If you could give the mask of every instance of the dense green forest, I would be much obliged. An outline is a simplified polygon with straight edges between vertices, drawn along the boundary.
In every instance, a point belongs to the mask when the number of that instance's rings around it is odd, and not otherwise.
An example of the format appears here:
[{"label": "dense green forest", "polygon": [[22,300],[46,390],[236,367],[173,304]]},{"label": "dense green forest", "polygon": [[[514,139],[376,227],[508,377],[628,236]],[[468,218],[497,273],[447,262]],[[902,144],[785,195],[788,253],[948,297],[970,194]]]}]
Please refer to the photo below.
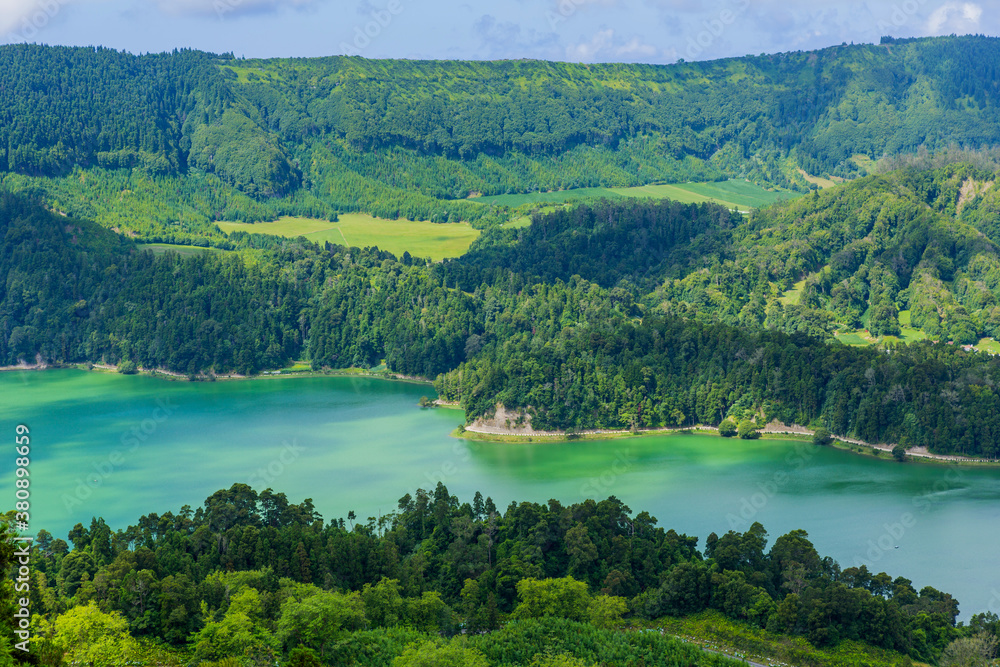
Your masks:
[{"label": "dense green forest", "polygon": [[[7,277],[0,300],[0,362],[101,362],[181,372],[195,378],[233,372],[251,374],[306,357],[315,369],[387,365],[393,372],[434,378],[441,397],[462,403],[469,420],[492,414],[497,404],[530,417],[536,429],[639,428],[753,419],[820,425],[845,436],[992,458],[1000,455],[1000,360],[941,341],[853,348],[837,343],[829,332],[862,319],[890,334],[903,310],[928,333],[962,342],[995,332],[1000,284],[990,211],[995,208],[994,173],[962,163],[930,170],[910,169],[858,179],[851,184],[758,211],[747,220],[717,205],[629,200],[582,205],[538,217],[528,228],[491,227],[463,257],[437,263],[373,250],[239,233],[230,238],[233,250],[186,258],[138,251],[132,242],[95,224],[54,214],[16,194],[0,199],[5,231],[0,261]],[[782,289],[805,277],[799,304],[782,303]]]},{"label": "dense green forest", "polygon": [[[1000,162],[1000,101],[996,84],[1000,40],[978,36],[908,40],[668,66],[503,62],[374,61],[350,57],[251,61],[193,51],[137,56],[101,48],[0,45],[0,364],[110,363],[123,372],[163,369],[200,381],[231,373],[251,375],[305,358],[315,370],[378,367],[431,380],[442,398],[460,403],[470,423],[502,406],[539,429],[627,429],[735,422],[750,429],[776,418],[862,439],[979,457],[1000,457],[1000,358],[963,347],[1000,334]],[[827,648],[858,640],[887,653],[886,664],[932,663],[999,632],[996,615],[978,614],[969,627],[956,626],[957,602],[945,593],[822,558],[800,530],[769,541],[763,526],[699,540],[667,530],[613,498],[574,505],[513,503],[503,512],[480,495],[463,504],[442,486],[403,497],[388,517],[324,521],[312,503],[236,485],[207,499],[203,507],[144,516],[135,527],[114,531],[97,517],[62,540],[42,532],[32,548],[31,604],[42,616],[30,658],[35,664],[378,665],[735,665],[657,632],[632,631],[666,617],[706,613]],[[256,222],[292,215],[332,220],[347,210],[438,222],[468,221],[483,231],[464,256],[439,262],[405,254],[217,229],[217,220]],[[534,211],[530,225],[508,224],[515,211],[475,200],[480,195],[731,178],[809,194],[742,215],[722,206],[620,198]],[[193,257],[142,250],[137,240],[206,247]],[[801,171],[850,181],[818,192]],[[836,335],[863,330],[874,345],[844,346]],[[0,564],[13,563],[9,535],[0,540]]]},{"label": "dense green forest", "polygon": [[898,41],[667,66],[570,64],[532,61],[466,62],[376,61],[353,57],[247,60],[187,50],[138,56],[107,49],[9,45],[0,47],[0,178],[7,189],[39,195],[54,209],[138,234],[146,240],[226,244],[211,222],[218,220],[261,221],[287,214],[329,218],[344,210],[441,222],[467,220],[485,228],[505,219],[506,211],[465,197],[586,187],[743,178],[762,185],[805,191],[811,186],[799,172],[852,178],[865,172],[872,159],[923,149],[974,148],[1000,144],[1000,120],[996,81],[1000,40],[971,36]]},{"label": "dense green forest", "polygon": [[390,515],[355,522],[354,513],[326,522],[308,499],[297,505],[269,489],[259,493],[242,483],[212,494],[201,507],[143,516],[136,525],[114,531],[100,517],[74,527],[63,541],[42,530],[31,548],[30,603],[36,618],[29,664],[273,665],[432,665],[588,667],[592,665],[741,665],[658,633],[621,630],[623,626],[648,627],[664,616],[681,616],[711,609],[741,623],[807,639],[819,648],[854,639],[886,651],[884,665],[935,660],[959,644],[1000,631],[995,614],[976,614],[968,626],[956,626],[957,600],[928,586],[917,591],[909,580],[856,567],[844,568],[817,553],[804,530],[795,530],[770,542],[765,528],[756,522],[745,533],[709,534],[701,551],[696,538],[660,528],[648,512],[635,513],[614,497],[575,504],[513,502],[503,511],[477,492],[471,503],[459,501],[440,482],[434,490],[404,495]]}]

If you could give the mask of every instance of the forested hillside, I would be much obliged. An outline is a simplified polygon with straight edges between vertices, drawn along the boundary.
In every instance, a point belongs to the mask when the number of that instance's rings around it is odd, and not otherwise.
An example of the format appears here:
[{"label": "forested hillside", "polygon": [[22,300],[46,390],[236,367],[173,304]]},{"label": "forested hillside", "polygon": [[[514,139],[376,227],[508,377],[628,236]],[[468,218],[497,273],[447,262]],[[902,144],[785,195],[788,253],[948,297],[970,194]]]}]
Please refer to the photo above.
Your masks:
[{"label": "forested hillside", "polygon": [[[735,228],[725,244],[707,246],[708,252],[698,253],[702,269],[666,281],[649,302],[671,312],[690,312],[733,324],[828,335],[838,329],[867,329],[874,337],[901,335],[900,312],[908,312],[905,324],[933,338],[974,345],[982,336],[999,336],[1000,236],[996,227],[996,171],[962,163],[931,170],[905,169],[890,174],[863,178],[847,186],[813,194],[789,204],[757,211],[746,224]],[[791,302],[784,293],[798,283],[796,299]]]},{"label": "forested hillside", "polygon": [[354,516],[325,521],[309,499],[297,505],[269,489],[259,493],[241,483],[215,493],[200,507],[143,516],[136,525],[115,531],[99,518],[74,526],[65,542],[42,530],[32,547],[31,606],[37,623],[30,656],[35,665],[60,665],[58,658],[95,664],[228,665],[361,665],[401,667],[427,665],[589,667],[593,665],[727,666],[738,663],[657,633],[621,631],[625,622],[641,627],[662,618],[714,610],[735,621],[783,635],[804,635],[815,647],[830,648],[848,640],[867,643],[867,665],[909,664],[910,659],[933,661],[956,639],[999,630],[995,614],[977,614],[968,627],[955,627],[958,602],[943,592],[861,567],[844,568],[817,553],[804,530],[795,530],[770,542],[765,528],[757,522],[746,531],[707,536],[703,551],[697,538],[662,529],[648,512],[635,513],[616,498],[575,504],[512,502],[504,511],[477,492],[472,502],[462,502],[439,483],[434,490],[404,495],[390,515],[353,522]]},{"label": "forested hillside", "polygon": [[995,86],[1000,40],[983,37],[944,37],[695,63],[664,66],[571,64],[528,61],[472,62],[374,61],[351,57],[251,61],[192,51],[136,56],[105,49],[9,45],[0,49],[0,177],[7,189],[37,193],[55,209],[155,240],[224,243],[212,220],[260,221],[287,214],[327,218],[347,210],[444,222],[462,219],[485,227],[504,218],[506,212],[465,197],[582,187],[743,178],[760,184],[806,191],[810,186],[800,172],[849,178],[863,174],[872,159],[923,148],[975,148],[1000,143],[1000,94]]},{"label": "forested hillside", "polygon": [[[853,348],[838,344],[829,333],[835,326],[849,326],[858,318],[898,325],[898,313],[910,308],[911,322],[959,339],[995,332],[997,245],[971,225],[989,230],[992,185],[970,195],[969,183],[990,183],[995,176],[964,164],[929,171],[909,170],[861,179],[852,184],[760,211],[747,221],[719,206],[631,200],[584,205],[538,217],[529,228],[490,228],[463,257],[436,264],[379,251],[237,233],[231,240],[235,250],[185,258],[170,253],[157,257],[93,223],[66,218],[10,194],[0,204],[5,230],[1,259],[6,275],[0,314],[2,362],[107,362],[184,372],[194,377],[232,372],[253,373],[307,357],[315,368],[372,367],[384,361],[391,371],[434,378],[441,396],[461,403],[471,421],[500,405],[529,414],[536,429],[636,428],[762,418],[823,425],[835,432],[868,440],[995,458],[1000,452],[1000,364],[996,357],[929,340],[900,347],[891,337],[878,346]],[[799,305],[783,303],[780,291],[797,278],[806,278]],[[962,206],[948,205],[965,189]]]},{"label": "forested hillside", "polygon": [[[975,350],[1000,338],[1000,161],[1000,90],[997,86],[1000,40],[978,36],[908,40],[669,66],[502,62],[373,61],[348,57],[254,61],[191,51],[135,56],[106,49],[13,45],[0,47],[0,365],[116,363],[120,372],[163,369],[200,381],[231,373],[251,375],[306,359],[314,370],[387,367],[390,372],[432,379],[440,397],[461,404],[468,422],[505,410],[539,429],[624,429],[738,422],[746,435],[773,418],[849,436],[977,457],[1000,457],[1000,357]],[[824,559],[798,529],[769,543],[763,526],[699,540],[667,530],[613,498],[573,505],[514,503],[501,512],[488,497],[463,503],[442,486],[403,497],[388,517],[324,521],[313,504],[239,484],[210,496],[201,508],[143,516],[135,527],[114,531],[97,517],[60,540],[43,532],[32,546],[31,607],[40,614],[30,659],[36,664],[328,665],[731,665],[731,661],[653,632],[623,632],[620,626],[700,613],[833,649],[863,641],[866,665],[936,662],[953,641],[985,641],[1000,629],[995,614],[976,615],[970,628],[956,628],[957,601],[942,592]],[[218,229],[218,220],[258,222],[286,215],[333,221],[347,210],[438,222],[471,221],[481,232],[466,254],[440,262],[368,248],[332,244]],[[742,214],[723,206],[621,197],[529,211],[476,201],[480,195],[731,178],[799,192],[801,197]],[[145,251],[139,240],[186,244],[186,254]],[[0,535],[0,564],[12,565],[11,535]],[[846,181],[819,192],[806,176]]]}]

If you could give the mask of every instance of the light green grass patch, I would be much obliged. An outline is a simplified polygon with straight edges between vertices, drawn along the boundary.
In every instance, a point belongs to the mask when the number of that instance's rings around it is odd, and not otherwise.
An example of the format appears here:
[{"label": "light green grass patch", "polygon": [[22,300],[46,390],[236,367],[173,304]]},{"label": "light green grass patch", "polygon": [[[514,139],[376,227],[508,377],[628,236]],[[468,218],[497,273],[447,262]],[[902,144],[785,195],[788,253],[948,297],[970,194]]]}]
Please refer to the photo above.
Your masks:
[{"label": "light green grass patch", "polygon": [[159,255],[169,252],[175,252],[182,256],[192,256],[202,254],[206,252],[212,252],[216,253],[225,251],[218,248],[186,245],[159,243],[140,243],[136,246],[141,249],[151,250],[155,254]]},{"label": "light green grass patch", "polygon": [[898,320],[902,328],[903,327],[910,327],[911,323],[911,310],[903,310],[898,312]]},{"label": "light green grass patch", "polygon": [[807,182],[815,184],[822,189],[826,189],[835,185],[839,182],[844,182],[842,178],[833,179],[810,175],[804,170],[800,168],[798,172]]},{"label": "light green grass patch", "polygon": [[901,332],[899,336],[891,336],[889,335],[876,338],[872,336],[865,330],[858,330],[851,332],[843,332],[834,334],[838,340],[848,345],[865,346],[878,342],[910,344],[927,338],[927,336],[923,331],[909,327],[901,326]]},{"label": "light green grass patch", "polygon": [[794,284],[792,288],[786,291],[783,295],[779,297],[779,301],[784,305],[798,305],[800,301],[802,290],[807,279],[804,279]]},{"label": "light green grass patch", "polygon": [[521,216],[513,219],[504,224],[505,227],[521,228],[525,227],[529,227],[531,224],[531,216]]},{"label": "light green grass patch", "polygon": [[926,339],[927,335],[921,330],[906,326],[901,326],[901,337],[903,342],[910,343]]},{"label": "light green grass patch", "polygon": [[792,199],[800,197],[801,193],[786,191],[770,191],[744,180],[736,179],[720,182],[677,184],[679,188],[723,202],[731,202],[742,208],[755,208],[772,204],[779,201]]},{"label": "light green grass patch", "polygon": [[987,337],[980,340],[974,348],[979,351],[991,354],[1000,354],[1000,343],[991,337]]},{"label": "light green grass patch", "polygon": [[841,342],[848,345],[857,346],[866,346],[871,344],[871,340],[867,339],[862,336],[863,332],[857,331],[859,332],[852,332],[836,333],[835,336]]},{"label": "light green grass patch", "polygon": [[435,261],[464,254],[480,233],[467,223],[433,223],[429,221],[387,220],[360,213],[346,213],[340,215],[337,222],[308,218],[284,217],[275,222],[251,224],[225,222],[217,223],[220,229],[227,233],[238,230],[294,238],[301,236],[318,243],[328,242],[340,245],[363,247],[376,246],[400,257],[405,251],[416,257],[428,257]]},{"label": "light green grass patch", "polygon": [[771,204],[777,201],[799,197],[800,193],[784,191],[770,191],[743,180],[733,179],[728,181],[718,182],[649,185],[633,187],[609,188],[578,188],[559,191],[474,197],[471,201],[515,207],[526,204],[567,202],[584,199],[633,197],[662,199],[667,198],[686,203],[714,202],[746,212],[750,209]]},{"label": "light green grass patch", "polygon": [[857,165],[867,173],[871,173],[876,163],[868,156],[863,154],[854,154],[851,158]]},{"label": "light green grass patch", "polygon": [[923,665],[905,658],[902,654],[846,639],[829,648],[815,648],[805,638],[771,633],[746,623],[732,620],[715,611],[708,611],[680,618],[666,617],[658,620],[652,625],[662,627],[670,634],[711,649],[737,655],[760,663],[786,665],[823,665],[827,667],[857,667],[864,664],[870,667],[893,667],[904,664]]},{"label": "light green grass patch", "polygon": [[[904,343],[909,344],[926,339],[927,335],[921,330],[906,326],[901,326],[901,332],[899,336],[893,336],[889,335],[883,336],[879,339],[882,342]],[[870,342],[874,342],[872,339]]]},{"label": "light green grass patch", "polygon": [[710,201],[722,204],[732,208],[738,208],[737,204],[731,201],[714,198],[694,192],[680,185],[670,184],[660,184],[626,188],[617,188],[613,191],[622,196],[644,198],[653,198],[660,199],[667,198],[684,203],[700,203]]},{"label": "light green grass patch", "polygon": [[502,205],[514,208],[526,204],[550,202],[555,203],[585,199],[607,198],[614,199],[620,198],[619,194],[608,188],[599,187],[595,188],[578,188],[548,192],[540,192],[520,194],[509,194],[477,197],[469,200],[480,203]]},{"label": "light green grass patch", "polygon": [[274,222],[266,222],[253,224],[229,222],[220,222],[216,223],[219,228],[227,234],[233,231],[246,231],[252,233],[259,233],[294,238],[316,232],[328,230],[338,224],[326,220],[309,218],[286,216]]}]

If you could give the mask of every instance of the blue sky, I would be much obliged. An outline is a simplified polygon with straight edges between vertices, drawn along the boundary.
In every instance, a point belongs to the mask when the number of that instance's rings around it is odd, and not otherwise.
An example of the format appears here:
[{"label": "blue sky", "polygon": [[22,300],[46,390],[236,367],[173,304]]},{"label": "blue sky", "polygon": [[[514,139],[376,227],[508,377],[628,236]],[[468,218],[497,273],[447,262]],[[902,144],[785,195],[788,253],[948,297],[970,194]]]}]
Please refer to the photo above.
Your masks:
[{"label": "blue sky", "polygon": [[846,42],[877,42],[880,35],[913,36],[978,33],[1000,35],[1000,15],[984,0],[973,2],[950,0],[879,0],[807,2],[799,0],[545,0],[135,0],[0,0],[0,43],[27,42],[72,45],[100,45],[141,53],[188,47],[249,57],[305,57],[351,53],[373,58],[464,59],[532,58],[578,62],[634,62],[661,63],[818,48]]}]

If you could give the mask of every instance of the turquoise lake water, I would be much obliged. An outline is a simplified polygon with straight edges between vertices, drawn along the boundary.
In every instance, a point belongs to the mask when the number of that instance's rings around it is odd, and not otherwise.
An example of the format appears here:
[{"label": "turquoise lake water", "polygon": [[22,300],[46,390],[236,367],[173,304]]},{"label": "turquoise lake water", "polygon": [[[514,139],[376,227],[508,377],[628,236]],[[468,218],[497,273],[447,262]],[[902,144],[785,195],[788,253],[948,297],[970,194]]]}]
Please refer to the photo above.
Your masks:
[{"label": "turquoise lake water", "polygon": [[239,482],[283,492],[295,503],[309,497],[326,520],[354,511],[362,519],[395,510],[399,497],[442,481],[465,502],[478,490],[502,507],[514,500],[573,502],[616,495],[636,511],[648,510],[661,525],[704,539],[710,532],[741,531],[760,520],[772,539],[797,527],[807,530],[820,553],[834,557],[842,566],[860,565],[911,579],[918,590],[926,584],[954,594],[961,603],[961,618],[987,609],[1000,613],[1000,470],[892,463],[799,443],[776,440],[740,441],[702,435],[678,435],[564,443],[486,444],[452,438],[449,434],[463,419],[459,410],[418,408],[419,397],[434,391],[426,385],[347,377],[284,378],[212,383],[171,382],[156,378],[58,370],[0,373],[0,415],[13,445],[0,470],[13,507],[14,429],[19,422],[29,425],[32,437],[30,534],[44,528],[64,539],[71,526],[100,515],[116,530],[149,513],[177,512],[183,504],[197,507],[213,492]]}]

